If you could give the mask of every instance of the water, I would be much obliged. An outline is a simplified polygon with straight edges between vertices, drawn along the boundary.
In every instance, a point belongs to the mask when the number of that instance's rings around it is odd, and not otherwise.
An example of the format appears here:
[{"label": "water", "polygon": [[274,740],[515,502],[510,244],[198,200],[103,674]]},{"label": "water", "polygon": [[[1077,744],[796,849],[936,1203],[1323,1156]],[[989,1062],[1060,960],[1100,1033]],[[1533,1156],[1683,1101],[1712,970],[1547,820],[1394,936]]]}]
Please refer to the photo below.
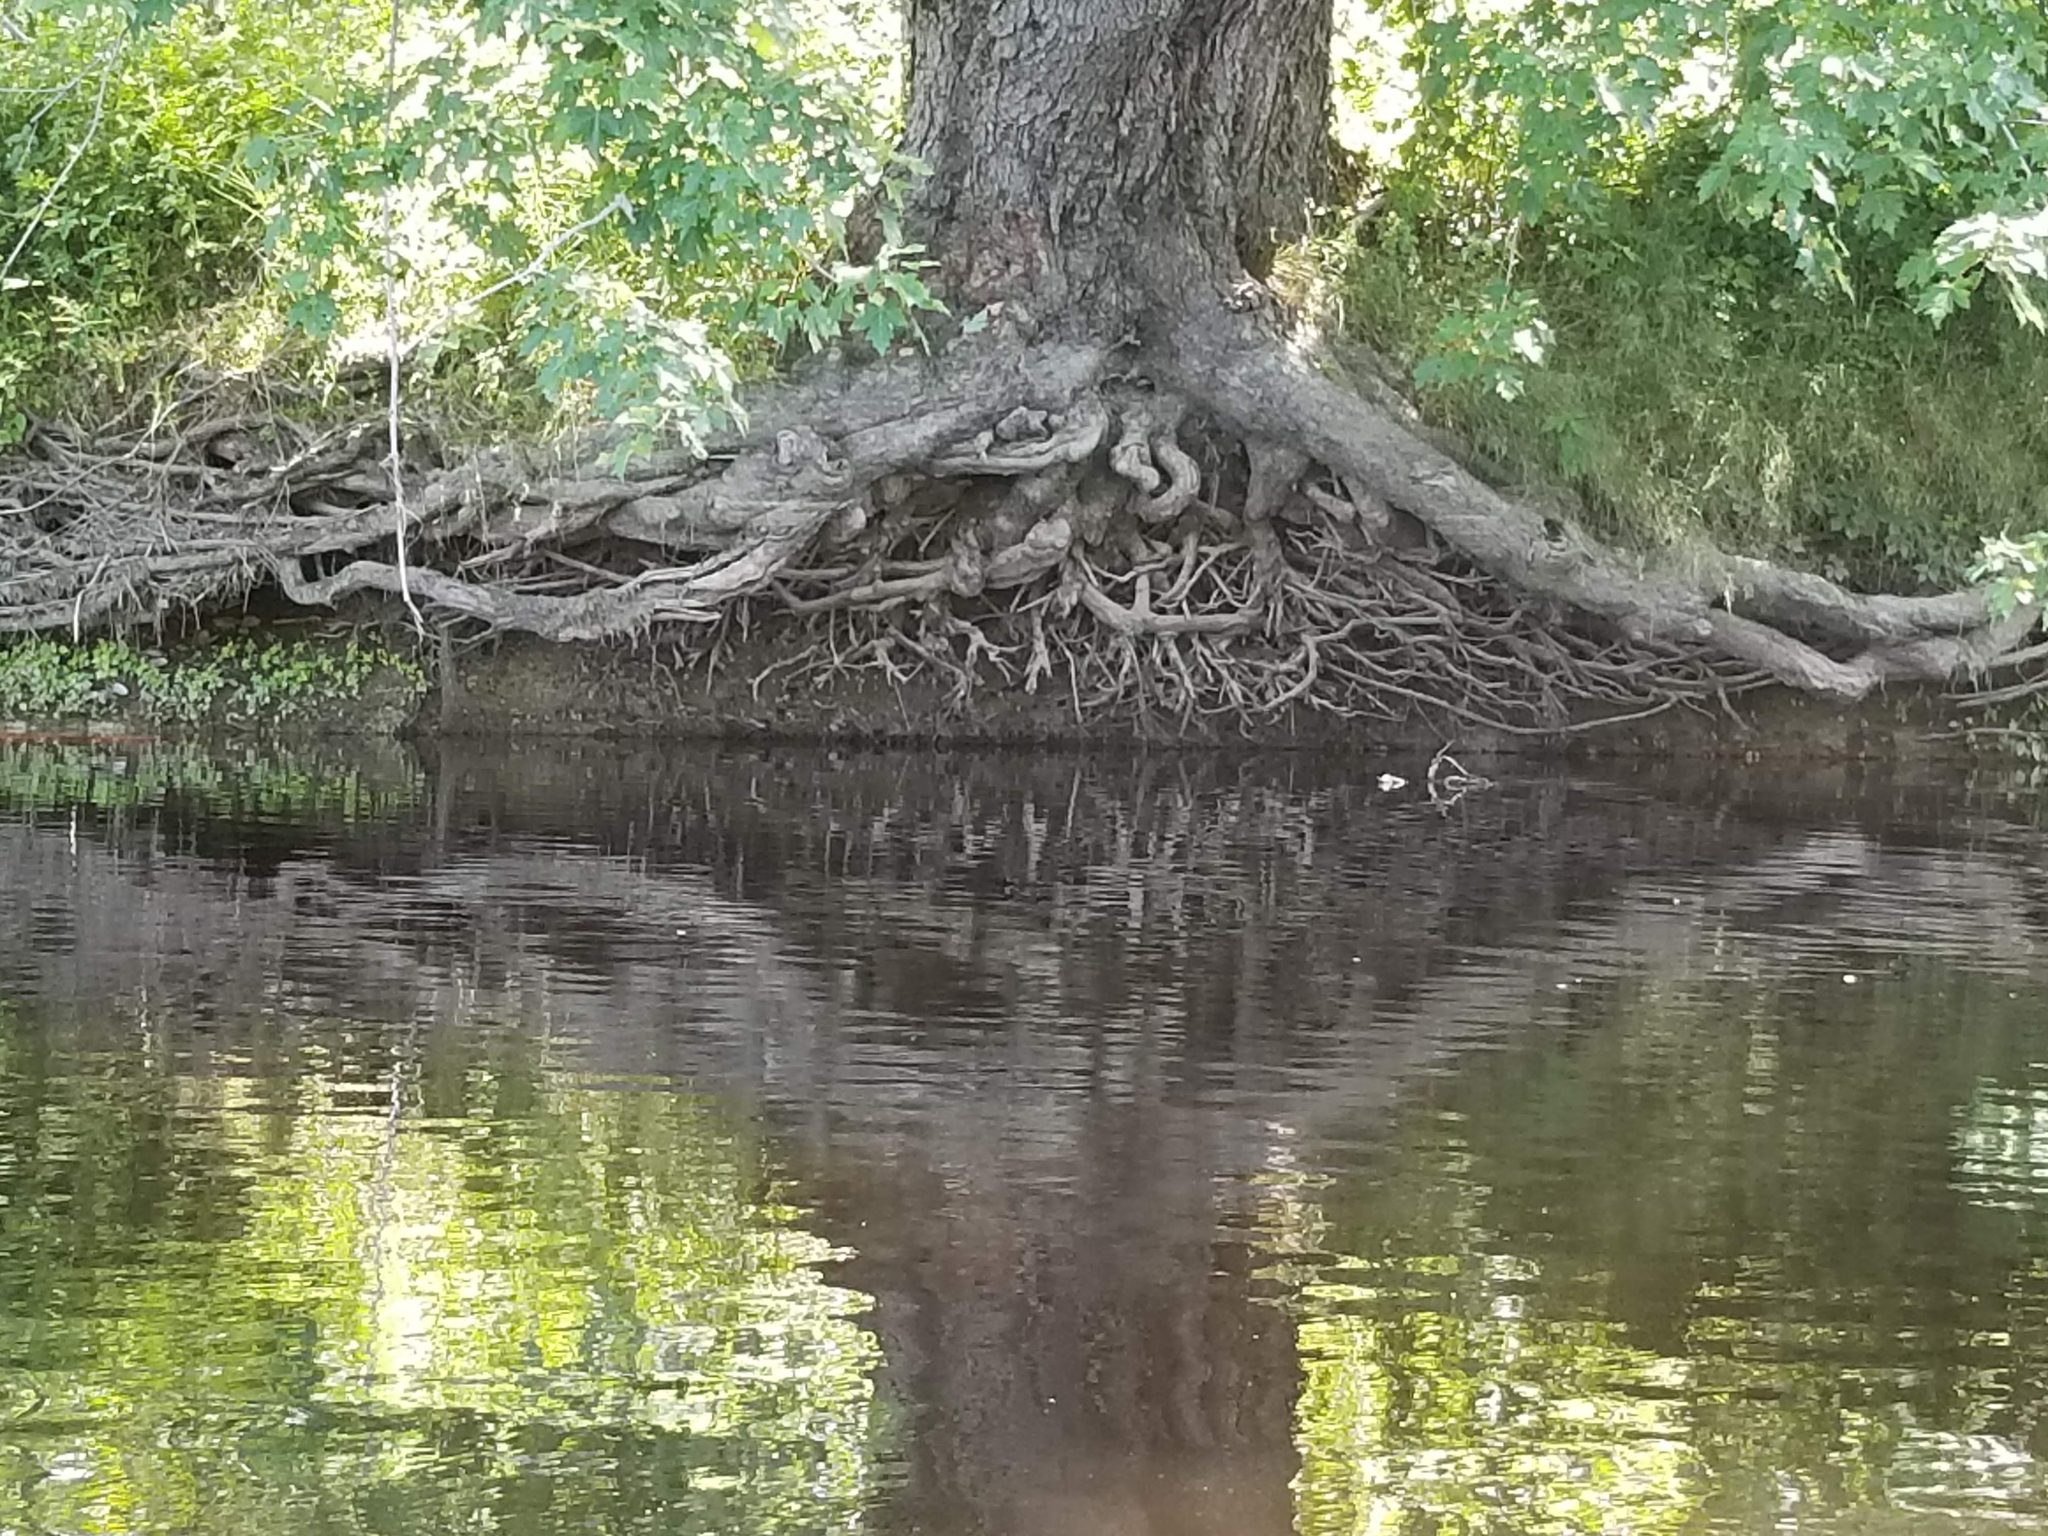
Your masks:
[{"label": "water", "polygon": [[1615,782],[1518,776],[1449,808],[1372,784],[1386,765],[577,752],[292,758],[0,743],[0,1532],[929,1534],[933,1536],[1543,1536],[1547,1533],[2048,1531],[2048,887],[2032,792],[2000,783]]}]

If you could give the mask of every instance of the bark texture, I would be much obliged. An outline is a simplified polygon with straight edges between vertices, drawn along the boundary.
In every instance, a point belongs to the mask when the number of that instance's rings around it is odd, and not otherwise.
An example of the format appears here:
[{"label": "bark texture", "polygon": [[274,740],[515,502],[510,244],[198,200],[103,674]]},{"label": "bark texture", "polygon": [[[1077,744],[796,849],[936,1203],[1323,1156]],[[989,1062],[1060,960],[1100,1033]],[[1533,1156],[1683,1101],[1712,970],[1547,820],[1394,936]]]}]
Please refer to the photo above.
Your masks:
[{"label": "bark texture", "polygon": [[912,205],[916,225],[942,259],[947,287],[962,302],[976,304],[1029,294],[1065,321],[1112,328],[1138,307],[1136,251],[1147,241],[1193,242],[1207,259],[1208,275],[1263,274],[1273,247],[1303,231],[1324,163],[1331,27],[1327,0],[913,0],[906,23],[910,58],[907,148],[932,169]]},{"label": "bark texture", "polygon": [[1081,715],[1118,709],[1169,729],[1196,716],[1232,718],[1248,730],[1300,708],[1390,720],[1415,715],[1544,735],[1680,707],[1727,709],[1732,695],[1766,681],[1847,699],[1889,682],[2012,673],[1994,699],[2048,685],[2048,647],[2025,646],[2034,613],[1996,616],[1980,592],[1866,597],[1819,578],[1699,546],[1649,559],[1606,547],[1556,512],[1507,497],[1466,470],[1393,390],[1312,358],[1261,281],[1271,251],[1303,229],[1324,157],[1331,0],[908,0],[909,150],[931,168],[908,212],[938,262],[956,333],[923,354],[818,370],[759,395],[750,427],[702,461],[660,455],[621,474],[600,456],[494,453],[455,462],[425,450],[394,479],[367,430],[314,438],[242,409],[110,438],[43,424],[0,470],[0,634],[163,621],[268,586],[305,605],[386,592],[459,627],[584,641],[692,624],[714,664],[724,627],[783,612],[816,637],[780,686],[826,685],[851,671],[950,678],[963,702],[982,686],[1058,689]]}]

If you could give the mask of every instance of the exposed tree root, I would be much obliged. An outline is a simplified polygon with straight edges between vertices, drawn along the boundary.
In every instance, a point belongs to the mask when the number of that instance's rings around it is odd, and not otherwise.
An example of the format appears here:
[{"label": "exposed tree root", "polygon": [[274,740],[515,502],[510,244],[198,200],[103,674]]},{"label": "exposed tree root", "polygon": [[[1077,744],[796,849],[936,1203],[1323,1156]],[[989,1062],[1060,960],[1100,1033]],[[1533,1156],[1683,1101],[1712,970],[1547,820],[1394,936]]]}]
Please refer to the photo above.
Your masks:
[{"label": "exposed tree root", "polygon": [[1980,591],[1918,597],[1858,595],[1822,578],[1701,546],[1654,565],[1634,560],[1491,488],[1387,414],[1286,356],[1241,315],[1219,308],[1186,314],[1168,346],[1167,376],[1225,423],[1246,434],[1292,442],[1389,505],[1411,515],[1466,559],[1517,590],[1610,622],[1631,639],[1703,646],[1803,691],[1853,699],[1886,682],[1933,681],[1981,671],[2017,646],[2035,625],[2032,610],[1997,618]]},{"label": "exposed tree root", "polygon": [[1716,708],[1763,679],[1846,699],[1891,681],[2008,671],[2000,699],[2048,686],[2048,648],[2020,649],[2033,615],[1995,619],[1981,596],[1863,597],[1819,578],[1705,549],[1655,566],[1620,553],[1489,488],[1385,409],[1322,378],[1264,336],[1255,317],[1221,309],[1195,314],[1135,358],[995,331],[929,360],[895,360],[781,389],[708,462],[661,454],[617,467],[599,455],[491,453],[448,465],[419,450],[403,495],[409,563],[395,560],[393,487],[369,429],[311,436],[276,418],[224,417],[149,434],[93,436],[44,425],[0,469],[0,634],[160,623],[271,587],[301,605],[401,590],[442,621],[591,641],[677,624],[700,627],[699,654],[717,655],[725,630],[782,611],[811,634],[781,681],[860,673],[949,678],[961,701],[989,685],[1062,692],[1080,717],[1126,710],[1170,727],[1201,718],[1251,727],[1298,709],[1389,721],[1421,715],[1509,732],[1555,734],[1681,707]]}]

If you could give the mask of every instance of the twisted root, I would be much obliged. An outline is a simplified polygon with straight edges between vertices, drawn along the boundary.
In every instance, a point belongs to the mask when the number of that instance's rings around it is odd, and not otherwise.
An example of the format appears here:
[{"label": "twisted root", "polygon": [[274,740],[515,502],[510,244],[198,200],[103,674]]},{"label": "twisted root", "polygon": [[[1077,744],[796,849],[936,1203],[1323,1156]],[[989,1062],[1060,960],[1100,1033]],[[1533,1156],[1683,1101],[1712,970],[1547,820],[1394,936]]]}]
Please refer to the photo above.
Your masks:
[{"label": "twisted root", "polygon": [[[982,686],[1065,687],[1079,719],[1112,710],[1168,722],[1223,719],[1249,729],[1302,709],[1390,722],[1422,715],[1507,732],[1552,735],[1679,708],[1717,708],[1768,679],[1841,697],[1890,681],[1999,668],[2019,674],[1993,694],[2006,700],[2048,685],[2048,647],[2020,648],[2033,615],[1993,617],[1975,592],[1929,598],[1861,597],[1816,578],[1707,551],[1685,571],[1643,566],[1496,494],[1391,418],[1250,338],[1181,335],[1156,372],[1170,390],[1106,383],[1103,351],[992,335],[931,360],[891,361],[796,401],[695,459],[673,452],[608,464],[601,443],[545,456],[507,450],[412,466],[399,499],[368,427],[314,434],[262,413],[215,413],[181,428],[88,436],[44,424],[0,469],[0,632],[84,631],[204,612],[267,586],[300,605],[400,592],[449,623],[582,642],[690,625],[716,649],[729,626],[775,611],[811,628],[785,682],[877,670],[893,682],[938,675],[964,700]],[[408,563],[396,560],[394,502],[404,507]]]}]

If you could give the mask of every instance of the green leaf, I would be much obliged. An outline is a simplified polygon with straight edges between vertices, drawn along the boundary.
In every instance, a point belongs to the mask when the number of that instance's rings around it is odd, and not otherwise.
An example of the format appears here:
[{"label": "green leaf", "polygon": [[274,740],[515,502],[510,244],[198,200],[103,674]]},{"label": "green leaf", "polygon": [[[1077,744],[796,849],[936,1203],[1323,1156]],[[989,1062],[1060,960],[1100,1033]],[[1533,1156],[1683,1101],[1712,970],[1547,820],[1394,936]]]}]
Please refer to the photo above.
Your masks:
[{"label": "green leaf", "polygon": [[340,317],[339,307],[332,295],[324,291],[316,291],[308,294],[294,302],[287,311],[287,322],[310,337],[323,339],[335,333]]}]

